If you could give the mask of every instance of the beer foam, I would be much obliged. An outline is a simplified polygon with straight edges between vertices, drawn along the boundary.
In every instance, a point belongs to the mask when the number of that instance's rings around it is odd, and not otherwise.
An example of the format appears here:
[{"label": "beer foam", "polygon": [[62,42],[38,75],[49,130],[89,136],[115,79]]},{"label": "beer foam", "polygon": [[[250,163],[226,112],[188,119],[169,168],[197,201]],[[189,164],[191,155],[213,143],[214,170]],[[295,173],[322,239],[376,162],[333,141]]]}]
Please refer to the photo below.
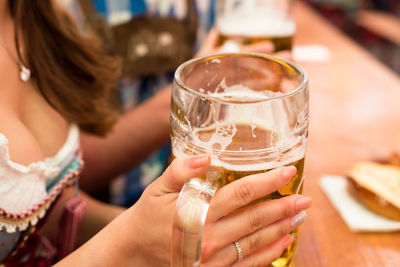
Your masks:
[{"label": "beer foam", "polygon": [[[236,133],[237,129],[234,124],[218,124],[210,127],[199,129],[193,129],[190,139],[180,140],[174,136],[173,140],[172,151],[176,157],[204,153],[211,153],[211,166],[220,167],[234,171],[259,171],[272,169],[295,162],[304,158],[306,141],[305,139],[293,136],[289,136],[279,141],[274,145],[272,143],[270,148],[242,151],[225,150],[233,142],[233,137]],[[213,130],[206,140],[202,140],[199,136],[198,132],[207,130],[208,129]],[[250,124],[252,130],[261,126]]]},{"label": "beer foam", "polygon": [[[266,159],[264,163],[233,164],[226,161],[220,160],[217,155],[211,154],[211,165],[216,167],[220,167],[229,170],[241,172],[256,171],[260,171],[274,169],[300,160],[304,158],[305,154],[305,145],[300,148],[301,149],[296,149],[288,153],[284,160],[278,159],[272,160]],[[179,149],[173,147],[173,155],[176,157],[181,157],[188,156],[186,153]],[[251,162],[251,160],[247,159]]]},{"label": "beer foam", "polygon": [[292,20],[288,20],[276,14],[263,14],[262,16],[258,15],[253,16],[251,15],[245,16],[241,16],[233,14],[218,18],[217,25],[219,31],[224,35],[236,36],[259,37],[286,37],[294,35],[296,28],[295,22]]},{"label": "beer foam", "polygon": [[[246,104],[224,105],[223,109],[219,109],[219,104],[211,105],[212,113],[216,118],[223,112],[223,121],[215,120],[212,124],[207,127],[198,128],[192,125],[187,121],[190,126],[189,136],[176,136],[172,137],[172,151],[175,156],[181,156],[197,154],[206,152],[211,153],[211,165],[235,171],[258,171],[271,169],[297,161],[303,158],[305,153],[305,139],[292,134],[287,124],[287,106],[281,101],[265,101]],[[249,125],[253,138],[257,137],[255,133],[256,128],[261,128],[269,132],[275,133],[278,139],[267,148],[251,151],[242,151],[241,148],[234,148],[238,151],[227,150],[239,128],[239,124]],[[263,100],[283,93],[265,92],[254,91],[247,87],[240,84],[228,87],[223,79],[216,89],[214,93],[208,93],[209,95],[219,99],[234,100],[240,101]],[[207,132],[206,136],[199,134],[199,132]],[[245,162],[257,162],[249,165]]]},{"label": "beer foam", "polygon": [[209,139],[210,140],[205,141],[201,140],[198,135],[196,129],[193,135],[194,143],[196,147],[200,147],[206,150],[207,151],[212,151],[215,149],[222,151],[224,151],[232,142],[233,136],[236,134],[237,130],[235,124],[230,124],[219,125],[215,126],[215,132],[213,132]]},{"label": "beer foam", "polygon": [[251,164],[240,165],[238,164],[231,164],[220,160],[216,158],[211,155],[211,165],[216,167],[220,167],[229,170],[240,172],[261,171],[265,170],[269,170],[281,167],[300,160],[304,157],[304,154],[300,154],[296,157],[283,161],[267,161],[263,163]]},{"label": "beer foam", "polygon": [[[266,90],[264,91],[255,91],[241,84],[237,84],[232,86],[227,86],[224,78],[216,88],[215,92],[208,92],[208,95],[218,99],[232,101],[232,100],[242,102],[248,102],[266,100],[269,98],[281,95],[283,94],[280,92],[274,92]],[[200,93],[202,89],[204,93],[204,89],[201,88]]]},{"label": "beer foam", "polygon": [[225,120],[235,124],[237,123],[258,125],[265,129],[269,129],[276,131],[274,124],[276,114],[279,113],[279,117],[286,118],[285,111],[281,101],[262,102],[269,99],[283,94],[281,92],[263,91],[255,91],[241,84],[231,86],[227,86],[223,79],[214,93],[210,92],[207,94],[215,98],[227,101],[239,103],[247,103],[243,105],[238,104],[234,105],[229,105],[225,107]]},{"label": "beer foam", "polygon": [[266,94],[252,90],[240,84],[229,87],[228,88],[225,84],[221,85],[220,83],[219,87],[224,91],[220,92],[217,92],[213,93],[209,92],[208,95],[212,96],[212,97],[224,100],[229,100],[229,101],[233,100],[242,102],[253,101],[265,100],[269,98],[270,97]]}]

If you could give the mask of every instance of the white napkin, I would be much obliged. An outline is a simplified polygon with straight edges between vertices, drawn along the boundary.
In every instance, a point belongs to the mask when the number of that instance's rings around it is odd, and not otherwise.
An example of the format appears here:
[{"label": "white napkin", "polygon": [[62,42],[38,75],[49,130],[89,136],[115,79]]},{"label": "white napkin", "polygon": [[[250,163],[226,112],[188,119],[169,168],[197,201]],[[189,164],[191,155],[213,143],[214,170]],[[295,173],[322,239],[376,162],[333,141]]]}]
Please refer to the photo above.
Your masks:
[{"label": "white napkin", "polygon": [[320,45],[314,44],[316,45],[309,45],[295,46],[293,49],[293,57],[295,61],[308,62],[322,62],[330,60],[331,56],[331,51],[326,46]]},{"label": "white napkin", "polygon": [[381,232],[400,231],[400,221],[390,220],[371,211],[365,207],[353,196],[348,192],[347,187],[348,182],[346,178],[341,176],[323,175],[319,182],[319,185],[328,197],[333,206],[336,208],[350,229],[355,232]]}]

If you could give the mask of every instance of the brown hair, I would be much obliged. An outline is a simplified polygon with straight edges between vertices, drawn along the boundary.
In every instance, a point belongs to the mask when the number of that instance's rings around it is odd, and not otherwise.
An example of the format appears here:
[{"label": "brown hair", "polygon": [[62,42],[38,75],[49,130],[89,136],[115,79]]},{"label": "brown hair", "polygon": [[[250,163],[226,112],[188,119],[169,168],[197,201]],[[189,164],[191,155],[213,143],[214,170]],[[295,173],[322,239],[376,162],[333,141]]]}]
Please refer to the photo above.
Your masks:
[{"label": "brown hair", "polygon": [[52,0],[9,0],[10,10],[15,22],[15,40],[18,48],[20,36],[24,50],[22,61],[31,69],[34,82],[40,92],[49,103],[69,121],[76,123],[85,131],[99,135],[105,135],[111,128],[117,117],[117,113],[110,103],[110,92],[116,88],[116,80],[118,76],[118,63],[116,59],[104,53],[98,40],[93,37],[83,36],[70,16],[59,6],[54,5]]}]

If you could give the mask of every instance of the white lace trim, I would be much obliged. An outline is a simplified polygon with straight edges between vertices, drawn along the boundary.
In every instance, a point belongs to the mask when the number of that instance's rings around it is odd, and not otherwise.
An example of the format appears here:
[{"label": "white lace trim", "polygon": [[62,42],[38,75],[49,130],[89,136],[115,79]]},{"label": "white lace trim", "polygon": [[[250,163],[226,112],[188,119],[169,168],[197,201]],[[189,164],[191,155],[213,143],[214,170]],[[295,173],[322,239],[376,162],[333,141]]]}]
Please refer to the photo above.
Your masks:
[{"label": "white lace trim", "polygon": [[[23,213],[17,214],[10,213],[0,208],[0,217],[2,216],[8,220],[12,221],[12,223],[7,223],[0,221],[0,229],[5,228],[7,233],[12,233],[16,231],[22,231],[26,230],[29,225],[36,225],[39,220],[44,217],[48,209],[65,187],[71,184],[79,174],[81,170],[74,170],[67,174],[48,195],[48,196],[39,203],[32,208]],[[36,213],[37,215],[31,216]]]},{"label": "white lace trim", "polygon": [[[0,134],[0,216],[5,216],[9,215],[14,219],[23,218],[28,217],[41,208],[43,214],[38,214],[37,218],[32,223],[43,217],[48,207],[41,207],[45,205],[50,205],[51,201],[47,204],[47,200],[53,195],[54,189],[59,188],[60,183],[48,194],[46,190],[46,182],[57,177],[60,173],[74,158],[79,148],[79,128],[75,125],[71,125],[66,142],[54,157],[47,158],[43,161],[35,162],[28,165],[23,165],[10,160],[8,146],[8,139],[2,134]],[[28,226],[24,223],[17,227],[22,230]],[[11,230],[17,226],[8,225],[6,228]],[[0,221],[0,227],[3,225]]]},{"label": "white lace trim", "polygon": [[28,227],[30,225],[35,226],[39,220],[40,219],[44,217],[50,205],[53,201],[50,201],[40,213],[27,222],[22,222],[13,224],[9,224],[1,222],[0,223],[0,229],[5,229],[7,233],[13,233],[17,231],[25,231]]},{"label": "white lace trim", "polygon": [[4,176],[8,174],[7,169],[14,171],[20,174],[33,173],[38,174],[36,175],[48,177],[53,176],[58,172],[58,168],[50,167],[46,165],[44,161],[34,162],[27,166],[11,161],[10,159],[8,147],[8,139],[4,135],[0,133],[0,176]]},{"label": "white lace trim", "polygon": [[[43,161],[34,162],[28,165],[28,166],[11,161],[10,159],[8,147],[8,139],[4,135],[0,133],[0,169],[2,165],[9,165],[13,169],[21,173],[34,172],[45,176],[50,179],[58,174],[64,166],[61,166],[69,163],[68,159],[66,162],[66,158],[69,158],[74,155],[79,148],[79,128],[73,123],[70,127],[68,135],[66,141],[56,155],[47,158]],[[1,168],[0,170],[0,176],[2,175]]]}]

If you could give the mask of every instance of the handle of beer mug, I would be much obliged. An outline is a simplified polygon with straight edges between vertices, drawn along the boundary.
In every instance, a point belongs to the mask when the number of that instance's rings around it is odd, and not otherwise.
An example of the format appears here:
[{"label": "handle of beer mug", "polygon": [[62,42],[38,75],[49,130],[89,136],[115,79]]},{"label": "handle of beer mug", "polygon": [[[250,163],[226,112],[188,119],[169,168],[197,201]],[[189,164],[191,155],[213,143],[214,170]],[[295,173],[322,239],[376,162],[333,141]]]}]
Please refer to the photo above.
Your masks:
[{"label": "handle of beer mug", "polygon": [[171,251],[171,267],[196,267],[200,266],[201,254],[202,234],[211,198],[215,192],[215,188],[209,183],[198,178],[194,178],[187,181],[184,185],[180,193],[177,203],[173,225]]}]

